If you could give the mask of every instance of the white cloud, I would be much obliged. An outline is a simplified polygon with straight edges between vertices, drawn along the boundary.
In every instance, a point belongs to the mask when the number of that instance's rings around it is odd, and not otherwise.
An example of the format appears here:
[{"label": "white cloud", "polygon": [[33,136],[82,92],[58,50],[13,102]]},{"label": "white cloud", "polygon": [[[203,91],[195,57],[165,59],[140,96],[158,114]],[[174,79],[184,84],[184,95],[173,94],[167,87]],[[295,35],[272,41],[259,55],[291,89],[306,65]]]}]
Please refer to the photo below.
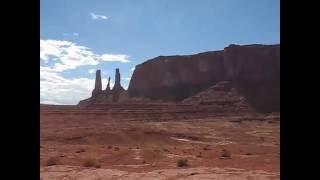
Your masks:
[{"label": "white cloud", "polygon": [[128,88],[128,84],[123,84],[123,86],[122,84],[123,88],[127,90]]},{"label": "white cloud", "polygon": [[123,80],[128,81],[130,81],[131,78],[129,77],[125,78],[123,78]]},{"label": "white cloud", "polygon": [[[129,55],[119,54],[104,54],[100,55],[93,52],[87,47],[78,45],[72,42],[55,40],[46,40],[40,39],[40,61],[45,63],[40,66],[40,103],[55,104],[77,104],[81,100],[91,97],[91,92],[94,87],[95,76],[92,74],[92,79],[80,77],[72,78],[66,78],[61,75],[61,73],[67,70],[76,69],[81,66],[94,65],[107,61],[114,61],[123,63],[130,62],[128,59]],[[103,87],[104,89],[107,83],[107,78],[102,79]],[[93,74],[96,70],[91,69],[87,72]],[[113,86],[113,82],[111,80],[111,87]]]},{"label": "white cloud", "polygon": [[103,15],[99,15],[94,13],[90,13],[92,19],[95,20],[106,20],[109,18],[107,16]]},{"label": "white cloud", "polygon": [[128,55],[118,54],[102,54],[101,57],[101,61],[107,61],[111,62],[116,61],[124,63],[127,63],[131,61],[128,60],[129,56]]},{"label": "white cloud", "polygon": [[75,36],[79,36],[79,33],[74,33],[71,35]]},{"label": "white cloud", "polygon": [[134,71],[135,69],[135,67],[133,67],[132,66],[131,71]]},{"label": "white cloud", "polygon": [[91,74],[95,73],[95,69],[90,69],[89,68],[88,73]]},{"label": "white cloud", "polygon": [[104,54],[100,55],[93,52],[87,47],[78,45],[74,43],[69,41],[50,40],[46,40],[40,39],[40,61],[47,63],[50,61],[57,61],[54,65],[50,67],[53,71],[58,72],[62,72],[66,70],[75,69],[80,66],[91,65],[97,65],[103,61],[127,63],[131,61],[128,60],[129,56],[124,54]]},{"label": "white cloud", "polygon": [[[68,79],[63,77],[58,73],[51,70],[45,67],[40,67],[40,103],[49,104],[77,104],[81,100],[85,99],[91,96],[91,92],[94,87],[95,79],[83,78],[74,78]],[[107,79],[103,77],[102,81],[104,89],[107,83]],[[111,81],[111,87],[114,85]]]}]

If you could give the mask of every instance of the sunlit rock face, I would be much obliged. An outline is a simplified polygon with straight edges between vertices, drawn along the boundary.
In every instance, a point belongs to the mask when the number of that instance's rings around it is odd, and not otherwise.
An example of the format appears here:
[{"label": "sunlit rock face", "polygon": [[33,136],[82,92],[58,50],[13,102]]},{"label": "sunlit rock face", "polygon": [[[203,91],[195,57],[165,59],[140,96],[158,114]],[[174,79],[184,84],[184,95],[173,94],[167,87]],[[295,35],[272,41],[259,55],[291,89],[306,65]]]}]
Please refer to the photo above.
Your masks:
[{"label": "sunlit rock face", "polygon": [[225,75],[223,64],[223,51],[218,51],[216,52],[209,52],[188,56],[160,56],[136,66],[128,88],[130,96],[136,96],[147,97],[156,100],[158,99],[179,101],[187,97],[207,88],[211,85],[223,79]]},{"label": "sunlit rock face", "polygon": [[136,66],[130,82],[128,90],[130,97],[145,97],[154,100],[180,101],[212,86],[221,81],[229,81],[233,83],[237,89],[257,110],[266,111],[280,111],[280,45],[261,45],[255,44],[253,45],[231,45],[220,51],[214,51],[185,56],[161,56],[148,60],[141,64]]}]

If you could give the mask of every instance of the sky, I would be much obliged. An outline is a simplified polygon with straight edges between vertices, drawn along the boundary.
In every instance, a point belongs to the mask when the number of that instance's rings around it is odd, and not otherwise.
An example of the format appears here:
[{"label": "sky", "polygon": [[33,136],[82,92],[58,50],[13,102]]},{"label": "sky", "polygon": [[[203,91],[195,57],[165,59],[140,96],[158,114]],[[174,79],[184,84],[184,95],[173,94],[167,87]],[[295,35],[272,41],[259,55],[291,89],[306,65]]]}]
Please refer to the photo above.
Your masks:
[{"label": "sky", "polygon": [[101,69],[103,88],[106,87],[107,78],[111,75],[111,86],[112,88],[116,68],[120,69],[122,86],[127,89],[135,66],[149,59],[162,55],[188,55],[208,51],[221,50],[230,44],[280,44],[280,0],[133,0],[40,0],[40,103],[51,104],[76,104],[81,100],[90,97],[94,85],[95,73],[96,69]]}]

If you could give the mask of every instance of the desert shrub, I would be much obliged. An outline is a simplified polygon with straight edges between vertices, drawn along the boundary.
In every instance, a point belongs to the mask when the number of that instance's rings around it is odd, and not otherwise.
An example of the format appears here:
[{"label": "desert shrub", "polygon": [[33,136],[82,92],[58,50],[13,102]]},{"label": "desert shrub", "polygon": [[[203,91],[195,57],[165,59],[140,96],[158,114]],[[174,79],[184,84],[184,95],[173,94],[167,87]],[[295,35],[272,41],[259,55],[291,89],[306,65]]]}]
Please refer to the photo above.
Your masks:
[{"label": "desert shrub", "polygon": [[120,150],[119,147],[115,147],[114,149],[115,151],[119,151]]},{"label": "desert shrub", "polygon": [[202,153],[200,151],[199,154],[195,157],[201,158],[202,157]]},{"label": "desert shrub", "polygon": [[185,167],[190,166],[188,164],[188,160],[186,159],[179,159],[177,162],[177,166],[180,167]]},{"label": "desert shrub", "polygon": [[168,149],[164,148],[163,147],[163,151],[166,152],[170,152]]},{"label": "desert shrub", "polygon": [[86,159],[83,165],[83,166],[88,167],[93,167],[100,168],[101,166],[95,161],[97,160],[91,159],[87,159],[87,161]]},{"label": "desert shrub", "polygon": [[222,158],[231,158],[231,153],[228,151],[224,149],[223,148],[221,155]]},{"label": "desert shrub", "polygon": [[203,150],[210,150],[210,146],[208,145],[204,147]]},{"label": "desert shrub", "polygon": [[76,152],[76,153],[80,153],[85,152],[85,149],[81,148],[77,151]]},{"label": "desert shrub", "polygon": [[50,166],[57,165],[58,161],[57,158],[52,157],[48,159],[46,163],[47,166]]}]

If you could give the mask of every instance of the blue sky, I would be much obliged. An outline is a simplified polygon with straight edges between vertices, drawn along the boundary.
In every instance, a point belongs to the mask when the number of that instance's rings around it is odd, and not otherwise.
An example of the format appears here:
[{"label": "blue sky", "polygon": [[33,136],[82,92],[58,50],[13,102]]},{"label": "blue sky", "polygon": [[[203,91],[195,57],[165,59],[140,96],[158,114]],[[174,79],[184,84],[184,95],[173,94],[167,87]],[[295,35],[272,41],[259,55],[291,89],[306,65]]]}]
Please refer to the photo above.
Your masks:
[{"label": "blue sky", "polygon": [[[127,87],[132,73],[132,68],[148,59],[161,55],[193,54],[205,51],[220,50],[231,44],[273,44],[280,43],[280,5],[279,0],[134,0],[41,0],[40,18],[41,48],[40,60],[41,64],[40,94],[42,103],[65,104],[76,104],[79,100],[89,96],[93,87],[94,73],[91,73],[96,69],[101,69],[104,80],[110,75],[113,80],[115,68],[119,66],[121,74],[123,87]],[[71,83],[80,82],[81,86],[70,86],[65,83]]]}]

